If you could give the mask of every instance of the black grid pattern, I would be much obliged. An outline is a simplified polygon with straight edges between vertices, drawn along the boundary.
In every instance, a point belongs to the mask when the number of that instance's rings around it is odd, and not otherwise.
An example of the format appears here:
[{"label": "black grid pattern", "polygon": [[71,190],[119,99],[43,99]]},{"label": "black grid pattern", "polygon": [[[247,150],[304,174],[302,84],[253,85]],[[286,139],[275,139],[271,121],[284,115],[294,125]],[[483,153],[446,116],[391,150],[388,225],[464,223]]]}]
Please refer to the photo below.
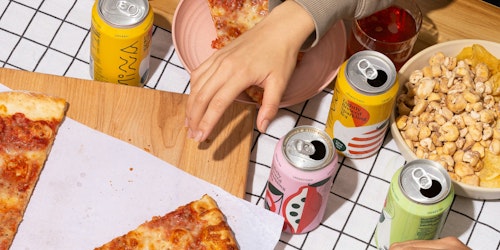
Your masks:
[{"label": "black grid pattern", "polygon": [[[89,66],[90,11],[94,0],[20,0],[14,1],[0,0],[0,63],[2,67],[87,79],[90,79]],[[375,226],[389,185],[389,180],[396,169],[405,163],[389,133],[382,148],[375,156],[359,160],[339,158],[340,168],[334,179],[325,218],[320,227],[309,233],[301,235],[293,235],[283,234],[275,249],[376,249],[373,238]],[[258,206],[263,206],[263,193],[270,170],[274,148],[278,140],[293,127],[301,125],[311,125],[324,129],[333,92],[327,89],[305,102],[280,110],[276,120],[272,122],[266,135],[255,131],[245,198]],[[483,201],[456,197],[441,236],[455,235],[473,249],[500,249],[500,201]],[[154,27],[151,60],[151,74],[146,88],[182,93],[189,93],[189,75],[184,69],[174,49],[170,31]]]}]

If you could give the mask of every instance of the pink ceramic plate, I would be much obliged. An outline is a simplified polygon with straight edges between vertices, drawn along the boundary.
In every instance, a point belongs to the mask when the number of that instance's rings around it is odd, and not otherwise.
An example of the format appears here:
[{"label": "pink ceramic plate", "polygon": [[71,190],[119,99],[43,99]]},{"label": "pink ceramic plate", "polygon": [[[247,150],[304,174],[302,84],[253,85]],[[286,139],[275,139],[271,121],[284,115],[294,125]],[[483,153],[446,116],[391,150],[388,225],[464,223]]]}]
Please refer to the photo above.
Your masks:
[{"label": "pink ceramic plate", "polygon": [[[305,53],[300,64],[295,70],[291,78],[289,85],[282,98],[281,107],[290,106],[304,101],[312,97],[321,91],[330,84],[337,74],[340,66],[343,62],[345,58],[346,40],[346,35],[344,26],[342,22],[338,22],[331,29],[314,48]],[[181,0],[174,15],[172,29],[174,46],[181,61],[188,72],[196,68],[215,51],[211,46],[211,42],[216,36],[216,34],[210,14],[208,6],[205,1],[193,0]],[[255,103],[245,94],[242,94],[236,99],[243,102]]]}]

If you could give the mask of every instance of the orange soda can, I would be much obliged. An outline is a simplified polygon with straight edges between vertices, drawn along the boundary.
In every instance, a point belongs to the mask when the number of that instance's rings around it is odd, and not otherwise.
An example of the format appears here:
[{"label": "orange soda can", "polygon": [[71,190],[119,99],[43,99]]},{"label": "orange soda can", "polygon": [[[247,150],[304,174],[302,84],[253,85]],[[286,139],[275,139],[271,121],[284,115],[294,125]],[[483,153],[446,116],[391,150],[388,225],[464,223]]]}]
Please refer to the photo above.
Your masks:
[{"label": "orange soda can", "polygon": [[379,52],[366,50],[358,52],[349,58],[340,68],[335,85],[333,96],[325,129],[332,139],[335,147],[339,153],[350,158],[366,158],[376,153],[382,145],[389,123],[390,115],[394,108],[396,97],[399,87],[395,66],[388,57]]},{"label": "orange soda can", "polygon": [[154,13],[147,0],[96,0],[92,9],[91,26],[90,76],[95,80],[143,87],[148,78],[149,74],[150,48],[151,44]]}]

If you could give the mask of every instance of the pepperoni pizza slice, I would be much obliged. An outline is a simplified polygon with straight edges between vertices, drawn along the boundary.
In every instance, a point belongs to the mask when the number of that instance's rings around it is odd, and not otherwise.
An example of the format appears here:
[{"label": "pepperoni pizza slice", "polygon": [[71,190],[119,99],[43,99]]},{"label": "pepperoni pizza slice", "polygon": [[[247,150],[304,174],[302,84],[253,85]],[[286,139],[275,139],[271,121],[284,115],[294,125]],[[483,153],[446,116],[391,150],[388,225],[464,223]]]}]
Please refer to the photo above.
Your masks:
[{"label": "pepperoni pizza slice", "polygon": [[120,236],[94,250],[153,249],[163,249],[167,250],[188,249],[227,250],[235,250],[239,248],[230,227],[227,223],[223,214],[213,199],[208,195],[204,195],[202,198],[180,207],[173,211],[163,216],[157,216],[146,222],[124,235]]},{"label": "pepperoni pizza slice", "polygon": [[13,91],[0,93],[0,249],[8,249],[12,243],[29,201],[54,141],[58,129],[65,115],[66,107],[66,100],[36,93]]},{"label": "pepperoni pizza slice", "polygon": [[216,49],[220,49],[239,36],[256,25],[259,22],[268,14],[269,5],[268,0],[208,0],[210,11],[216,30],[217,35],[216,39],[212,41],[212,47]]}]

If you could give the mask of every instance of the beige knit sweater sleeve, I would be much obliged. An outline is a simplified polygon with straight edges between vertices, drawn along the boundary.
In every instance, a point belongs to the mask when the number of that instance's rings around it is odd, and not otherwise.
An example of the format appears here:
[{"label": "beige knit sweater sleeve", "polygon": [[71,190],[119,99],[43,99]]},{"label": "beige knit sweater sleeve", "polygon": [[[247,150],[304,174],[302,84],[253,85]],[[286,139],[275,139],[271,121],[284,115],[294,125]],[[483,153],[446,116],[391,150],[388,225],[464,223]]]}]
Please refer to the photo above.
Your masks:
[{"label": "beige knit sweater sleeve", "polygon": [[[394,0],[293,0],[302,6],[313,17],[315,24],[315,32],[309,36],[309,37],[302,47],[303,51],[316,45],[321,37],[328,31],[333,24],[342,19],[344,20],[360,18],[368,15],[378,10],[388,7]],[[281,0],[270,0],[270,9],[271,9],[281,3]]]}]

